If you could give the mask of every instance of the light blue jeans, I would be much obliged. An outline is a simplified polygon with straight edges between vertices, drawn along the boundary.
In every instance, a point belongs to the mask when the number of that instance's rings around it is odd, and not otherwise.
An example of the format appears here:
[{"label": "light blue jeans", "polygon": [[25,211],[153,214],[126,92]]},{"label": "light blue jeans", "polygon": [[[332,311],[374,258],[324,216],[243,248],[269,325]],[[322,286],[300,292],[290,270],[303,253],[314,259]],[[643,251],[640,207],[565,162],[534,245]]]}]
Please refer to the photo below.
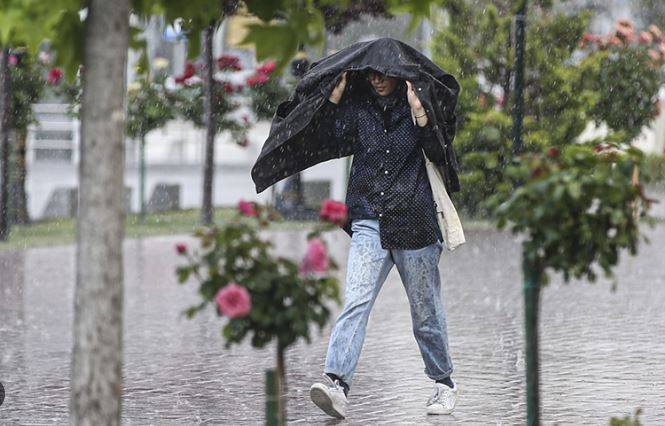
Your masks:
[{"label": "light blue jeans", "polygon": [[378,219],[357,219],[352,222],[352,234],[347,265],[346,283],[344,291],[345,305],[334,326],[329,343],[324,372],[336,374],[350,386],[362,348],[369,315],[375,300],[392,267],[396,265],[410,304],[413,331],[425,365],[425,374],[433,380],[445,379],[452,373],[453,367],[449,354],[445,313],[441,295],[441,284],[438,265],[443,246],[441,241],[417,250],[385,249],[381,248]]}]

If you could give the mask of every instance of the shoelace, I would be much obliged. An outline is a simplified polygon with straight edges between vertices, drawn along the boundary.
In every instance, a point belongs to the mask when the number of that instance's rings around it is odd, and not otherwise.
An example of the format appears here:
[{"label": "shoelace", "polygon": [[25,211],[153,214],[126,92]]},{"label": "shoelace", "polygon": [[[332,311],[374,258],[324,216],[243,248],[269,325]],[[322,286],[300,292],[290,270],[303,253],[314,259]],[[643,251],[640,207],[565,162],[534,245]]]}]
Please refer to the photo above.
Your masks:
[{"label": "shoelace", "polygon": [[430,405],[437,401],[441,395],[443,391],[442,387],[436,386],[434,395],[427,401],[427,405]]},{"label": "shoelace", "polygon": [[427,405],[430,405],[436,402],[443,396],[444,401],[439,401],[445,405],[448,401],[452,394],[442,387],[436,385],[435,390],[435,394],[428,400]]},{"label": "shoelace", "polygon": [[342,387],[339,383],[339,380],[335,380],[333,381],[331,377],[324,373],[323,375],[328,383],[329,386],[334,388],[337,390],[341,390],[343,393],[343,389]]}]

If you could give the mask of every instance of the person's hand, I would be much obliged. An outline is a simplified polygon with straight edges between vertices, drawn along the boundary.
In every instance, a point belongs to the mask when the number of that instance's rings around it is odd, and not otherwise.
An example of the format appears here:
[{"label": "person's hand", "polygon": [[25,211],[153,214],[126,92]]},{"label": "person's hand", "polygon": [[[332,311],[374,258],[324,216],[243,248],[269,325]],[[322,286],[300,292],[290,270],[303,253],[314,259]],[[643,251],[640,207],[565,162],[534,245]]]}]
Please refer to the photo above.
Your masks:
[{"label": "person's hand", "polygon": [[407,80],[407,99],[417,123],[421,127],[427,126],[428,119],[424,108],[421,102],[415,93],[411,82]]},{"label": "person's hand", "polygon": [[329,98],[329,100],[335,104],[338,104],[344,92],[346,86],[347,80],[346,81],[347,72],[345,71],[342,75],[341,79],[333,90]]}]

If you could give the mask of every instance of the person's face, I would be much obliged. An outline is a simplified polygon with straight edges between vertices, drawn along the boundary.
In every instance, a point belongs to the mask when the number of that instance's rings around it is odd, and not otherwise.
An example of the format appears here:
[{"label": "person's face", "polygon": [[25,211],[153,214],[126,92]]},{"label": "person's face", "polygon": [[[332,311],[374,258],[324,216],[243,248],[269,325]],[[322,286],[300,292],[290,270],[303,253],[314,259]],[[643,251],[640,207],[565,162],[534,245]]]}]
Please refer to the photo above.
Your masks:
[{"label": "person's face", "polygon": [[395,89],[397,85],[398,80],[393,77],[389,77],[383,74],[374,71],[370,71],[367,76],[367,79],[378,94],[382,96],[387,96],[391,94]]}]

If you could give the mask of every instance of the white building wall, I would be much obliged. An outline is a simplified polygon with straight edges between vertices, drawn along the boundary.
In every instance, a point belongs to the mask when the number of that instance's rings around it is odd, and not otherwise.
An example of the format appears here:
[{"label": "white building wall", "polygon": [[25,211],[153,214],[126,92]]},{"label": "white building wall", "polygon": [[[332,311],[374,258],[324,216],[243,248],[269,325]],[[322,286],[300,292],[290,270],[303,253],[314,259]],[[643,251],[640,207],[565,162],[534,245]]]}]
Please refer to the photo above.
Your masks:
[{"label": "white building wall", "polygon": [[[179,184],[181,189],[181,208],[200,208],[202,197],[203,156],[205,136],[203,130],[195,128],[186,122],[174,120],[161,129],[151,132],[146,139],[146,197],[147,201],[158,183]],[[266,203],[271,201],[273,188],[281,188],[283,181],[257,195],[250,171],[269,133],[270,122],[259,122],[251,128],[248,134],[249,146],[242,147],[230,141],[229,134],[218,135],[216,142],[213,203],[218,206],[235,205],[240,199],[253,200]],[[41,219],[51,193],[59,187],[78,187],[78,122],[72,121],[74,137],[70,144],[73,154],[71,161],[35,160],[34,151],[35,147],[44,146],[46,142],[34,140],[36,128],[32,129],[28,139],[28,168],[27,185],[29,213],[33,219]],[[338,159],[319,164],[303,172],[303,180],[329,180],[331,184],[331,198],[342,201],[345,194],[346,170],[346,159]],[[131,211],[137,212],[139,207],[138,148],[136,141],[126,140],[126,153],[125,185],[132,189]],[[64,123],[42,122],[41,130],[54,126],[63,127]]]}]

